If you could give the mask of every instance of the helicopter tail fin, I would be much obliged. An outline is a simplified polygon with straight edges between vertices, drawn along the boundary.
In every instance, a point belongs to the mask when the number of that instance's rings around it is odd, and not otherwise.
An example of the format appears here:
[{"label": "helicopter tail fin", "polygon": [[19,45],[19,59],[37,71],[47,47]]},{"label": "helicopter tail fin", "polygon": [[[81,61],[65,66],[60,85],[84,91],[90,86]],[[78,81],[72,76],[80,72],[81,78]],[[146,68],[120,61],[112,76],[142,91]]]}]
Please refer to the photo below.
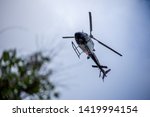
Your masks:
[{"label": "helicopter tail fin", "polygon": [[111,71],[111,69],[107,69],[109,70],[105,71],[106,74]]},{"label": "helicopter tail fin", "polygon": [[[110,69],[106,70],[103,74],[103,77],[102,78],[104,82],[104,78],[108,76],[105,75],[108,75],[106,74],[112,70]],[[101,71],[100,70],[100,72],[101,72]]]}]

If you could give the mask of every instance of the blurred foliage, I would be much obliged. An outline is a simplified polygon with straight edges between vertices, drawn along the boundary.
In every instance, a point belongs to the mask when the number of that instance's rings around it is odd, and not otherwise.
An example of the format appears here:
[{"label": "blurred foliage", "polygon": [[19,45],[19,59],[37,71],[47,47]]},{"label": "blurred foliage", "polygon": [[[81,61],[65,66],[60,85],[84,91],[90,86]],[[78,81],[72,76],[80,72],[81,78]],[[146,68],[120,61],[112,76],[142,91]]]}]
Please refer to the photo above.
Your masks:
[{"label": "blurred foliage", "polygon": [[44,56],[41,52],[37,52],[24,58],[22,57],[17,57],[17,55],[16,50],[9,50],[3,52],[0,58],[0,99],[18,100],[23,99],[46,99],[59,98],[59,93],[55,91],[55,85],[50,81],[50,77],[53,73],[53,70],[47,67],[50,62],[51,64],[51,58],[47,56]]}]

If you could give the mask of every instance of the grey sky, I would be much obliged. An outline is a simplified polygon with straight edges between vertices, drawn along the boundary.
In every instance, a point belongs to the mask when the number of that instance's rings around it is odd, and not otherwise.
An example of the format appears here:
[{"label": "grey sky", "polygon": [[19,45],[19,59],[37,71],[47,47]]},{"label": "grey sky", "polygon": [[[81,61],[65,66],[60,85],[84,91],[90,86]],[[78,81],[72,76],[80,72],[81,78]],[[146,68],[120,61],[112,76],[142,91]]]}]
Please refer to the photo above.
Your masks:
[{"label": "grey sky", "polygon": [[[55,67],[60,72],[54,76],[56,82],[60,82],[67,86],[67,88],[60,89],[62,93],[61,99],[150,99],[150,72],[149,74],[150,66],[150,45],[149,47],[150,39],[150,4],[148,0],[0,0],[0,52],[5,49],[13,48],[17,48],[21,54],[28,53],[41,49],[51,49],[55,44],[60,43],[62,44],[63,48],[59,55],[53,63]],[[61,36],[73,35],[78,31],[82,31],[89,33],[88,11],[92,11],[93,21],[93,35],[100,40],[123,54],[123,57],[120,57],[95,42],[96,53],[99,59],[101,64],[106,65],[113,70],[108,75],[104,82],[98,77],[99,73],[98,69],[94,69],[90,66],[93,64],[92,60],[87,60],[85,54],[81,55],[81,60],[78,59],[71,46],[71,40],[62,40]],[[7,32],[3,30],[7,28]]]}]

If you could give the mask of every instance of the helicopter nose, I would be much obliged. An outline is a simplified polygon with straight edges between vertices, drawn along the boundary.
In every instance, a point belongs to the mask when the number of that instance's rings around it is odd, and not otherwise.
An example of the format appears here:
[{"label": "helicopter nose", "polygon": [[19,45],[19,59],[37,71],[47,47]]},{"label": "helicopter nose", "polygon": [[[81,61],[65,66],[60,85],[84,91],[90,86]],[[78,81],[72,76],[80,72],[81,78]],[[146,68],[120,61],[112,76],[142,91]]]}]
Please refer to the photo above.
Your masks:
[{"label": "helicopter nose", "polygon": [[81,34],[82,33],[78,32],[76,33],[75,34],[75,38],[77,39],[81,38]]}]

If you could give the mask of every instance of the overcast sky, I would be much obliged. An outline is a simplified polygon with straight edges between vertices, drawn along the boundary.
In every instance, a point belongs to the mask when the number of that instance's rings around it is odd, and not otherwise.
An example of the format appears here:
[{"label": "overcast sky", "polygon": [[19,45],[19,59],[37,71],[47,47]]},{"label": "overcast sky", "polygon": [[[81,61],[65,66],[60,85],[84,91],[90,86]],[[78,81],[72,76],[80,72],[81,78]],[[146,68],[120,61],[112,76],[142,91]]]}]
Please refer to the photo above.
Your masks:
[{"label": "overcast sky", "polygon": [[[59,84],[64,84],[66,87],[60,87],[61,95],[61,99],[150,99],[150,33],[150,2],[147,0],[0,0],[0,53],[5,49],[16,48],[22,56],[23,54],[33,52],[37,50],[49,50],[55,46],[61,44],[57,49],[61,48],[61,51],[55,60],[53,64],[58,73],[53,76],[54,81]],[[102,65],[107,65],[111,70],[104,82],[99,77],[99,71],[90,66],[95,63],[91,60],[87,60],[85,54],[81,55],[81,59],[78,59],[71,46],[71,40],[63,40],[62,36],[74,35],[75,32],[82,31],[89,33],[88,11],[92,11],[93,23],[93,35],[101,41],[123,54],[123,57],[120,57],[95,42],[96,54]]]}]

